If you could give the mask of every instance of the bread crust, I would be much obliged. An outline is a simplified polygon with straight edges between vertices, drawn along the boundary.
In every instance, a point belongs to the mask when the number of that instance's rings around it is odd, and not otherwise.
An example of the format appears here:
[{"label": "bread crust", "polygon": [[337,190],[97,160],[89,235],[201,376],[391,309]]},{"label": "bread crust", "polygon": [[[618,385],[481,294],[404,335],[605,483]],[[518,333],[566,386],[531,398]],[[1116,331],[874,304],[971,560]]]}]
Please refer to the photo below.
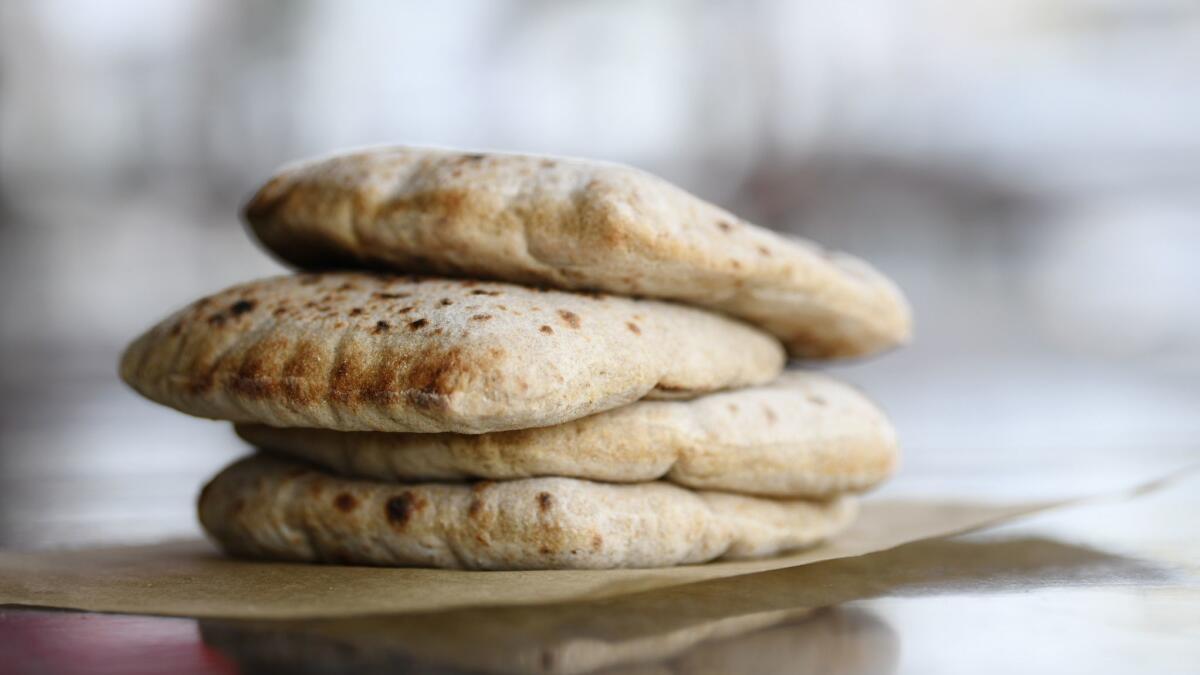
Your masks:
[{"label": "bread crust", "polygon": [[284,261],[303,268],[361,267],[499,280],[571,290],[594,290],[677,301],[717,310],[760,326],[780,338],[793,356],[807,359],[870,355],[906,342],[911,332],[910,310],[898,287],[863,261],[753,225],[648,173],[617,164],[526,155],[466,153],[423,148],[383,147],[299,163],[281,169],[246,204],[244,217],[259,240]]},{"label": "bread crust", "polygon": [[719,558],[753,558],[809,546],[847,527],[857,511],[852,497],[827,501],[773,500],[717,492],[693,491],[663,482],[616,485],[561,477],[473,483],[388,483],[340,478],[299,463],[257,455],[231,465],[206,486],[199,499],[199,517],[206,530],[228,553],[246,557],[313,562],[499,570],[526,569],[597,569],[627,567],[656,567],[703,562]]}]

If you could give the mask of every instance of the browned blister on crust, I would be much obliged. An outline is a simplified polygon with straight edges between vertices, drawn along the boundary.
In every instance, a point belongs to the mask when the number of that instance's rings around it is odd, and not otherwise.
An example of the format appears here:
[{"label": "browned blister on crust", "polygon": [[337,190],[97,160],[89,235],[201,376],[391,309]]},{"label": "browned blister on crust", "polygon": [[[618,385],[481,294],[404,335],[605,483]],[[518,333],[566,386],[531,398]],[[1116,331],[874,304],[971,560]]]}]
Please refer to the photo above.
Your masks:
[{"label": "browned blister on crust", "polygon": [[389,483],[339,478],[299,463],[260,456],[239,461],[214,478],[200,495],[199,514],[204,528],[227,552],[246,557],[313,562],[478,569],[596,569],[626,567],[656,567],[703,562],[720,558],[752,558],[810,546],[847,527],[857,511],[852,497],[824,501],[780,500],[692,490],[661,482],[615,485],[562,477],[474,483]]},{"label": "browned blister on crust", "polygon": [[645,397],[677,397],[768,382],[782,370],[784,353],[776,339],[745,324],[700,310],[661,302],[537,290],[509,284],[358,273],[329,273],[277,277],[239,285],[192,304],[148,331],[128,348],[120,364],[123,379],[146,397],[194,415],[243,422],[356,431],[454,432],[474,433],[552,425],[620,406]]},{"label": "browned blister on crust", "polygon": [[542,476],[559,476],[626,483],[664,479],[687,487],[771,496],[821,498],[869,489],[890,476],[899,454],[894,431],[882,412],[857,390],[822,374],[791,370],[770,384],[702,396],[690,401],[643,401],[554,426],[476,435],[362,432],[238,425],[238,433],[249,442],[274,454],[305,460],[341,475],[386,481],[493,479],[500,480]]},{"label": "browned blister on crust", "polygon": [[335,156],[286,167],[260,189],[243,211],[257,238],[284,260],[308,268],[354,266],[494,279],[574,290],[598,289],[619,294],[661,298],[717,309],[762,327],[783,340],[791,353],[799,357],[844,357],[870,354],[906,342],[911,331],[909,306],[896,286],[861,260],[757,227],[656,177],[628,167],[608,163],[507,154],[466,154],[432,149],[391,147]]}]

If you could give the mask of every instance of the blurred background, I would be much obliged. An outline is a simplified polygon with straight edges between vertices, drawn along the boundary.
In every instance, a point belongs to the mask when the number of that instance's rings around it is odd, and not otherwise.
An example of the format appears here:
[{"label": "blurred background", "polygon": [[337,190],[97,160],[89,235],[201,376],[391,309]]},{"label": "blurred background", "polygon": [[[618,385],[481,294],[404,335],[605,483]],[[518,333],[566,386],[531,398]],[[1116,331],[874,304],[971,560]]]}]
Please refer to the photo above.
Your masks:
[{"label": "blurred background", "polygon": [[236,216],[241,201],[281,162],[350,146],[384,143],[425,144],[597,157],[647,168],[753,221],[865,257],[901,283],[917,311],[917,340],[903,351],[837,371],[870,391],[895,418],[906,452],[905,470],[884,493],[1013,497],[1082,493],[1200,459],[1200,5],[1191,0],[894,0],[758,2],[490,1],[436,3],[194,0],[9,0],[0,9],[0,547],[141,540],[196,532],[191,506],[199,483],[244,449],[223,424],[191,419],[141,400],[115,379],[122,345],[169,311],[204,293],[283,269],[248,240]]}]

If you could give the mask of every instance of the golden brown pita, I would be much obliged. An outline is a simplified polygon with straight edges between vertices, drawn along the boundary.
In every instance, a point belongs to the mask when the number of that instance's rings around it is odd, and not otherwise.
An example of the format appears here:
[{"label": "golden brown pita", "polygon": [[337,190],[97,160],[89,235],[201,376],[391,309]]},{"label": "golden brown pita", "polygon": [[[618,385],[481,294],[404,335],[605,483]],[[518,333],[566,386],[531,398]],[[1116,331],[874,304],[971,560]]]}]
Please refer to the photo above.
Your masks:
[{"label": "golden brown pita", "polygon": [[826,497],[843,492],[868,490],[894,471],[898,453],[894,431],[882,413],[860,392],[825,375],[792,370],[768,385],[711,394],[689,401],[643,401],[554,426],[477,435],[359,432],[238,425],[238,433],[246,440],[275,454],[305,460],[341,475],[386,481],[493,479],[500,480],[542,476],[562,476],[613,482],[643,482],[661,478],[688,487],[781,497]]},{"label": "golden brown pita", "polygon": [[778,340],[746,324],[702,310],[661,302],[530,289],[509,284],[351,273],[275,277],[239,285],[192,304],[151,329],[128,348],[120,364],[123,379],[148,398],[190,414],[233,421],[347,430],[478,433],[558,424],[647,397],[687,397],[714,390],[760,384],[776,378],[785,358]]},{"label": "golden brown pita", "polygon": [[229,553],[247,557],[316,562],[478,569],[598,569],[622,567],[659,567],[727,558],[760,557],[813,544],[848,526],[857,510],[852,497],[827,501],[777,500],[714,492],[696,492],[663,482],[617,485],[560,477],[493,482],[401,484],[339,478],[298,463],[258,455],[235,463],[212,480],[200,495],[199,514],[204,528]]},{"label": "golden brown pita", "polygon": [[259,239],[284,260],[305,268],[364,267],[492,279],[573,290],[592,290],[673,300],[719,310],[760,326],[782,339],[793,355],[801,357],[840,357],[870,354],[905,342],[911,330],[907,304],[894,284],[860,260],[757,227],[652,175],[625,166],[589,161],[506,154],[475,154],[394,146],[340,155],[285,167],[260,189],[245,209],[245,217]]}]

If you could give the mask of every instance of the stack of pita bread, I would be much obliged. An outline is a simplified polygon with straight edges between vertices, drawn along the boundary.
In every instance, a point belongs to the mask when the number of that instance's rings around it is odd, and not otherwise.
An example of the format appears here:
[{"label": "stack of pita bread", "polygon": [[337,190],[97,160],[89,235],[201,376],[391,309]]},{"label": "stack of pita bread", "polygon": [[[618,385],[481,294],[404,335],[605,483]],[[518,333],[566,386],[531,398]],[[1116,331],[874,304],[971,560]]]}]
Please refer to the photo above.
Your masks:
[{"label": "stack of pita bread", "polygon": [[653,567],[767,555],[810,545],[845,528],[855,515],[854,495],[888,477],[898,456],[894,432],[881,412],[858,391],[821,374],[783,369],[789,356],[807,359],[863,356],[901,344],[909,334],[909,311],[897,287],[861,261],[763,230],[646,173],[611,163],[389,147],[287,166],[259,190],[244,212],[252,231],[276,256],[308,272],[245,283],[197,301],[154,327],[129,346],[120,364],[123,379],[148,398],[193,415],[232,421],[238,434],[261,451],[223,470],[200,495],[200,520],[211,536],[231,554],[284,560],[485,569]]}]

